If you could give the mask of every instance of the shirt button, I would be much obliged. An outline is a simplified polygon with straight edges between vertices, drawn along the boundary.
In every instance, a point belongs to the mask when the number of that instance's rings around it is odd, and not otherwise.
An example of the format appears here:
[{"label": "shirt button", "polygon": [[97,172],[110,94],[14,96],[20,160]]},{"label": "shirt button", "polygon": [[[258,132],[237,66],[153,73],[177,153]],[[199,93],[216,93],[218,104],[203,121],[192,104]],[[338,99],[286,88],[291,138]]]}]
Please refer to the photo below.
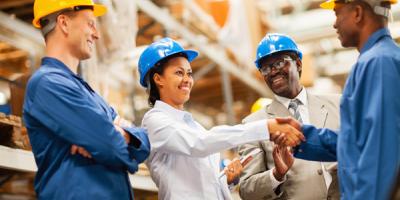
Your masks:
[{"label": "shirt button", "polygon": [[318,169],[317,172],[319,175],[322,175],[323,173],[322,169]]},{"label": "shirt button", "polygon": [[301,149],[299,149],[298,152],[302,153],[304,151]]}]

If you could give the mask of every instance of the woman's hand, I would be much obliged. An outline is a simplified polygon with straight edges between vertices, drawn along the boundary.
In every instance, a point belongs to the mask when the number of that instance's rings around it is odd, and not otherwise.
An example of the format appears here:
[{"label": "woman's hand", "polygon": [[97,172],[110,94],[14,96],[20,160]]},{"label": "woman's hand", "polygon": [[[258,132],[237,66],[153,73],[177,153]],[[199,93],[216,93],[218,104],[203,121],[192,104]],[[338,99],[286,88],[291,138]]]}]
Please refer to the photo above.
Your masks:
[{"label": "woman's hand", "polygon": [[234,159],[233,161],[228,164],[228,165],[224,170],[227,177],[227,183],[229,184],[233,183],[240,178],[240,176],[243,170],[243,168],[241,164],[239,159]]}]

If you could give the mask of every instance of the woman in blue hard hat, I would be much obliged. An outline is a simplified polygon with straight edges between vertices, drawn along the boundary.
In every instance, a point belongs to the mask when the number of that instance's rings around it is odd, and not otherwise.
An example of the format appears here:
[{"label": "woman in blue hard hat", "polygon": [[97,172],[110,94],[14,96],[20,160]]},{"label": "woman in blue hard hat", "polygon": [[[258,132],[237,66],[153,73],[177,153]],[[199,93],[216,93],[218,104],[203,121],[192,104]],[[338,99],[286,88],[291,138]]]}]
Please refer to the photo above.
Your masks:
[{"label": "woman in blue hard hat", "polygon": [[[169,38],[164,38],[150,45],[141,55],[139,61],[140,84],[149,91],[149,103],[153,108],[145,114],[141,125],[148,130],[149,137],[152,148],[150,158],[146,161],[152,177],[159,189],[159,199],[231,199],[226,179],[219,179],[219,171],[220,151],[242,144],[256,141],[269,139],[271,132],[271,138],[275,139],[286,140],[288,145],[297,145],[302,135],[289,125],[281,125],[272,120],[268,121],[262,120],[243,125],[229,126],[220,126],[207,130],[194,120],[189,112],[184,111],[184,105],[189,99],[193,84],[192,71],[190,62],[197,57],[198,52],[190,50],[185,50],[175,41]],[[235,172],[235,166],[230,165],[226,171],[237,177],[240,173]],[[288,134],[278,136],[277,129]],[[236,166],[241,172],[241,166]]]}]

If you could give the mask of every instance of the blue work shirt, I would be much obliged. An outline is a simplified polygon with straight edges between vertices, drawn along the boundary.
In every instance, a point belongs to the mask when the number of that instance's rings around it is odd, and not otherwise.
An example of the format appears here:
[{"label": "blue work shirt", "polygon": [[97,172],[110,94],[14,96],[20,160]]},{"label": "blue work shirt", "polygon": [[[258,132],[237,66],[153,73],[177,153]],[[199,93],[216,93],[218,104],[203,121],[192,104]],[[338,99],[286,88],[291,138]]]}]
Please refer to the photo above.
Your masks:
[{"label": "blue work shirt", "polygon": [[341,125],[339,134],[327,129],[318,129],[304,124],[303,131],[307,140],[298,147],[295,153],[297,158],[319,161],[334,161],[337,157],[341,196],[345,200],[382,200],[388,198],[399,168],[400,132],[400,49],[391,37],[388,29],[384,28],[372,34],[362,48],[357,62],[353,67],[346,83],[340,105]]},{"label": "blue work shirt", "polygon": [[[63,199],[91,199],[95,200],[104,199],[133,199],[132,192],[127,171],[133,173],[138,170],[138,164],[144,161],[149,156],[150,146],[146,132],[142,129],[131,127],[121,127],[130,134],[131,143],[127,145],[122,135],[114,128],[113,121],[117,115],[115,111],[95,92],[90,87],[86,82],[72,72],[67,66],[57,59],[46,57],[42,59],[42,66],[36,71],[28,82],[24,105],[24,121],[27,128],[35,159],[38,169],[35,180],[35,189],[38,199],[46,200]],[[70,149],[73,144],[83,147],[91,154],[92,159],[86,158],[78,154],[71,156]]]}]

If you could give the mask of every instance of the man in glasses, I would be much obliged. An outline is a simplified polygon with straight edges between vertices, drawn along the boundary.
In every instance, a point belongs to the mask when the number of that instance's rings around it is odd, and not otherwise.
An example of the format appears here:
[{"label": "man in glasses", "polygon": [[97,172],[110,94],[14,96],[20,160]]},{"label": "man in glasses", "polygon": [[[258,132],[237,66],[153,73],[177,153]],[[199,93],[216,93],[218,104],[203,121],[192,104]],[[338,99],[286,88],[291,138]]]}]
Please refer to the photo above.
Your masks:
[{"label": "man in glasses", "polygon": [[[318,96],[308,93],[300,83],[300,78],[302,70],[302,54],[295,43],[290,37],[280,34],[267,34],[258,45],[257,54],[256,66],[264,78],[265,82],[275,95],[275,98],[272,103],[247,117],[242,121],[247,122],[268,118],[285,117],[290,116],[301,121],[305,124],[312,124],[318,127],[338,128],[339,124],[339,115],[338,111],[339,95],[320,95]],[[262,153],[256,155],[254,159],[245,167],[240,180],[240,194],[243,199],[255,200],[262,199],[291,199],[302,200],[325,199],[339,199],[339,193],[334,163],[325,163],[300,160],[295,161],[291,153],[285,148],[274,147],[273,143],[268,141],[264,141],[241,146],[239,152],[241,156],[245,156],[253,150],[258,148],[262,149]]]},{"label": "man in glasses", "polygon": [[148,139],[144,130],[134,127],[119,117],[116,113],[76,72],[80,61],[90,58],[94,51],[94,43],[99,37],[95,23],[96,17],[103,15],[106,11],[105,7],[94,3],[90,0],[35,0],[33,25],[41,30],[46,42],[46,56],[42,60],[42,64],[29,80],[24,105],[24,120],[29,136],[38,169],[35,180],[35,189],[38,199],[44,200],[67,199],[119,199],[123,200],[134,199],[127,172],[133,173],[138,170],[138,164],[146,159],[150,150]]}]

